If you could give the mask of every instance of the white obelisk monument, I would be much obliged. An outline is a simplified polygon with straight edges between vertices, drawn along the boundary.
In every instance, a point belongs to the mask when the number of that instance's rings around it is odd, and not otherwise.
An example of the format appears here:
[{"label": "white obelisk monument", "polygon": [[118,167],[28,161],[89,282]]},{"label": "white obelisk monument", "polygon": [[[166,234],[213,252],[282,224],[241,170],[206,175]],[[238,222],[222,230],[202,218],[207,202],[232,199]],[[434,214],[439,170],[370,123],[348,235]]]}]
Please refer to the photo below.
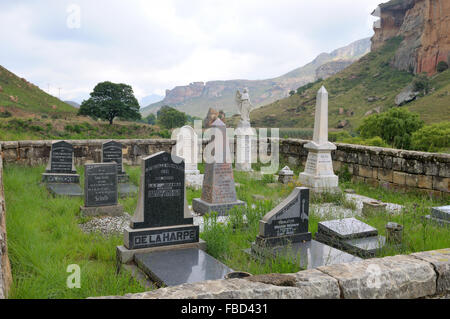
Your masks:
[{"label": "white obelisk monument", "polygon": [[238,89],[235,99],[241,119],[235,131],[236,139],[236,158],[235,169],[238,171],[245,171],[249,172],[252,171],[252,147],[255,142],[253,142],[256,135],[255,130],[251,128],[250,119],[250,113],[254,107],[250,101],[248,90],[249,89],[245,88],[242,94]]},{"label": "white obelisk monument", "polygon": [[305,171],[299,175],[299,180],[302,185],[308,187],[314,192],[334,192],[338,191],[338,177],[334,174],[331,155],[331,151],[336,150],[336,146],[328,141],[328,93],[323,85],[317,95],[313,141],[307,143],[304,147],[309,151],[305,168]]}]

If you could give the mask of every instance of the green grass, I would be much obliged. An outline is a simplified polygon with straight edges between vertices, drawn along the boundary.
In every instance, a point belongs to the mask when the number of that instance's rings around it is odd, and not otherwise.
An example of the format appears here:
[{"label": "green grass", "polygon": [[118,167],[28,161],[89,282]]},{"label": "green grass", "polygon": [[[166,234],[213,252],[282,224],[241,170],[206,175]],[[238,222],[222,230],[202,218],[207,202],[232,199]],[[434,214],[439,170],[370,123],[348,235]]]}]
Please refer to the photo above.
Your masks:
[{"label": "green grass", "polygon": [[[4,179],[7,213],[8,246],[13,276],[10,298],[84,298],[92,296],[117,295],[133,292],[141,292],[145,290],[125,271],[116,277],[115,270],[115,246],[123,244],[122,236],[117,235],[106,238],[96,234],[84,234],[77,225],[80,204],[82,206],[82,199],[64,198],[54,198],[50,196],[44,187],[39,184],[44,167],[37,167],[31,168],[12,165],[5,168],[4,173]],[[70,264],[78,264],[81,269],[81,289],[68,289],[66,285],[67,276],[71,275],[65,271]],[[78,168],[78,172],[82,173],[82,169]]]},{"label": "green grass", "polygon": [[[5,165],[4,178],[7,214],[8,248],[12,266],[13,282],[10,298],[85,298],[91,296],[120,295],[144,291],[143,287],[126,272],[115,275],[115,247],[124,243],[121,235],[105,237],[98,234],[85,234],[78,228],[78,223],[88,221],[79,217],[79,209],[83,199],[51,197],[39,182],[45,167],[26,167],[15,165]],[[247,208],[234,208],[230,213],[230,221],[226,224],[218,222],[216,214],[204,216],[205,228],[200,235],[207,243],[207,252],[236,271],[244,271],[254,274],[281,273],[292,273],[301,270],[298,262],[294,262],[293,255],[274,259],[269,258],[262,262],[255,260],[243,251],[251,246],[259,232],[259,220],[292,192],[299,184],[295,182],[285,185],[274,182],[271,177],[263,177],[258,181],[254,174],[235,172],[235,181],[241,185],[237,190],[238,198],[247,202]],[[390,220],[404,225],[404,241],[401,247],[387,246],[377,257],[446,248],[450,247],[450,228],[440,227],[428,222],[421,217],[429,214],[432,207],[448,204],[448,198],[433,198],[417,193],[396,193],[364,184],[354,184],[350,182],[341,182],[341,188],[352,188],[359,194],[383,201],[405,205],[403,213],[393,216],[387,213],[360,219],[379,230],[380,235],[385,235],[385,226]],[[345,199],[342,194],[325,194],[311,197],[311,203],[317,205],[329,203],[351,209],[356,208],[354,203]],[[65,283],[69,274],[66,270],[69,264],[78,264],[81,268],[81,289],[68,289]],[[310,208],[309,230],[314,235],[321,220],[315,210],[316,205]],[[127,212],[133,213],[137,203],[137,195],[120,201]],[[125,167],[132,181],[137,186],[140,178],[140,167]],[[201,197],[201,190],[187,189],[187,200],[190,205],[193,198]],[[301,166],[292,166],[296,176],[302,170]],[[255,200],[253,194],[263,195],[265,200]],[[83,167],[78,167],[81,179],[83,185]],[[199,165],[200,170],[204,171],[204,165]],[[261,165],[254,165],[255,170]]]}]

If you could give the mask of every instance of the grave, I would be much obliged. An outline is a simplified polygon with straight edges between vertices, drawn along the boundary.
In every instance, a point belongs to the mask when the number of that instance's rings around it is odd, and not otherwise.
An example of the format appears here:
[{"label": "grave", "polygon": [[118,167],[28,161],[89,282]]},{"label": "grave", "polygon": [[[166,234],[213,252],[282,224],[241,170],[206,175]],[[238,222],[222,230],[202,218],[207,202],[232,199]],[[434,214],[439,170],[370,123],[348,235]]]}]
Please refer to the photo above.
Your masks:
[{"label": "grave", "polygon": [[241,119],[235,131],[236,139],[236,162],[235,167],[236,171],[243,171],[248,172],[252,171],[252,162],[254,149],[253,148],[256,144],[256,131],[251,128],[250,119],[250,113],[254,107],[250,101],[248,88],[245,88],[242,93],[238,90],[236,94],[235,100]]},{"label": "grave", "polygon": [[286,166],[281,170],[279,171],[278,176],[278,181],[283,184],[289,184],[287,183],[293,182],[293,178],[294,172],[287,166]]},{"label": "grave", "polygon": [[80,178],[75,169],[73,154],[73,147],[71,144],[64,141],[60,141],[52,143],[49,162],[45,171],[42,175],[42,182],[46,184],[47,189],[54,195],[77,197],[78,196],[82,196],[82,191],[79,184]]},{"label": "grave", "polygon": [[195,282],[210,279],[221,279],[223,273],[228,273],[231,269],[217,262],[203,251],[207,244],[199,239],[199,226],[193,225],[192,215],[187,206],[185,195],[185,165],[183,160],[166,152],[160,152],[143,159],[138,203],[135,213],[129,227],[124,231],[124,245],[117,247],[118,270],[122,264],[135,262],[139,269],[160,285],[169,285]]},{"label": "grave", "polygon": [[309,231],[309,188],[297,187],[286,199],[266,215],[260,222],[260,230],[256,240],[246,252],[250,254],[258,259],[284,257],[292,258],[303,268],[311,269],[325,265],[357,261],[361,259],[356,257],[325,244],[313,240]]},{"label": "grave", "polygon": [[331,155],[331,151],[336,150],[336,146],[328,141],[328,93],[323,85],[317,94],[313,140],[304,146],[308,151],[308,155],[305,170],[299,177],[299,181],[314,192],[338,192],[338,178],[333,171],[333,165]]},{"label": "grave", "polygon": [[317,241],[330,245],[336,248],[341,249],[349,253],[357,255],[364,258],[368,258],[375,257],[378,252],[383,248],[386,242],[386,237],[378,235],[378,231],[377,229],[354,218],[342,219],[319,222],[318,226],[318,230],[315,237]]},{"label": "grave", "polygon": [[198,169],[198,160],[199,150],[198,137],[194,129],[190,126],[184,126],[178,131],[175,149],[175,154],[179,157],[184,159],[185,163],[185,170],[186,186],[196,189],[202,188],[203,176]]},{"label": "grave", "polygon": [[228,139],[226,133],[226,125],[218,118],[212,125],[214,139],[208,144],[207,149],[213,147],[214,151],[214,158],[210,158],[205,165],[205,171],[201,198],[195,198],[192,203],[193,209],[198,214],[203,215],[215,211],[221,216],[228,215],[229,210],[236,206],[245,206],[244,202],[237,199],[233,171],[230,156]]},{"label": "grave", "polygon": [[109,163],[114,162],[117,166],[118,188],[118,192],[121,197],[125,197],[137,193],[138,189],[137,187],[129,182],[129,177],[123,168],[123,146],[121,143],[114,141],[109,141],[102,144],[102,153],[101,151],[102,159],[102,163]]},{"label": "grave", "polygon": [[431,215],[429,215],[425,216],[426,219],[442,226],[450,226],[450,205],[448,206],[436,207],[432,208],[431,213]]},{"label": "grave", "polygon": [[122,205],[118,204],[118,180],[117,167],[116,163],[98,163],[94,164],[85,164],[84,201],[84,206],[79,208],[83,216],[121,216],[123,213],[123,209]]}]

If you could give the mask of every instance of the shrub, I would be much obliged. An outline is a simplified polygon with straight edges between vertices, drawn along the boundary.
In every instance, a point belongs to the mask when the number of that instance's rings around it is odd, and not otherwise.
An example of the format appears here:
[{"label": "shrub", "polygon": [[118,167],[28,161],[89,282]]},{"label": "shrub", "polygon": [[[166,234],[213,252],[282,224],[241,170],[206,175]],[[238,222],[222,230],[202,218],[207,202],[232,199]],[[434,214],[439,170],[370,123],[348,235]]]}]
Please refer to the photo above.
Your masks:
[{"label": "shrub", "polygon": [[412,134],[412,148],[416,150],[431,152],[436,152],[450,148],[450,121],[440,123],[431,125],[425,126]]},{"label": "shrub", "polygon": [[330,132],[329,135],[329,141],[332,142],[337,142],[341,141],[345,139],[352,138],[352,135],[347,131],[340,131],[338,132]]},{"label": "shrub", "polygon": [[7,111],[1,112],[0,113],[0,117],[3,118],[7,118],[12,117],[12,113],[10,113],[10,112],[6,110]]},{"label": "shrub", "polygon": [[[410,149],[411,143],[411,134],[423,127],[424,123],[419,117],[419,114],[411,112],[405,109],[399,108],[393,108],[386,112],[379,114],[375,114],[366,118],[358,129],[358,131],[363,139],[371,139],[375,137],[381,137],[384,142],[396,148]],[[378,142],[377,139],[371,142]]]},{"label": "shrub", "polygon": [[449,67],[448,63],[444,61],[440,61],[437,65],[437,69],[436,67],[437,72],[441,73],[442,72],[443,72],[449,68]]},{"label": "shrub", "polygon": [[416,77],[411,84],[413,84],[413,88],[415,92],[420,92],[426,94],[430,91],[430,87],[431,87],[430,81],[426,74],[421,74],[417,76]]}]

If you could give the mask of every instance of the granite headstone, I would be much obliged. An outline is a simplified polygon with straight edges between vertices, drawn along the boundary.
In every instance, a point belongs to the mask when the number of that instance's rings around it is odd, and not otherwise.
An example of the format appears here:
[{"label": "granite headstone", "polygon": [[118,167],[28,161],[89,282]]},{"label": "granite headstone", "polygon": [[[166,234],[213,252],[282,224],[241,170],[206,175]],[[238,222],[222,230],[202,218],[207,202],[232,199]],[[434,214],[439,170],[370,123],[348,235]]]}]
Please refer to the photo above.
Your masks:
[{"label": "granite headstone", "polygon": [[229,141],[226,134],[226,125],[219,119],[212,124],[213,134],[214,138],[207,147],[214,146],[214,159],[210,162],[205,164],[205,171],[201,198],[195,198],[192,203],[194,212],[203,215],[215,211],[221,216],[227,215],[229,211],[236,206],[245,206],[244,202],[237,199],[233,172],[229,147]]},{"label": "granite headstone", "polygon": [[85,215],[92,216],[104,215],[111,216],[118,216],[123,214],[123,207],[118,202],[117,171],[117,167],[116,163],[97,163],[95,164],[85,164],[85,190],[84,194],[85,201],[85,205],[80,208],[81,212]]}]

